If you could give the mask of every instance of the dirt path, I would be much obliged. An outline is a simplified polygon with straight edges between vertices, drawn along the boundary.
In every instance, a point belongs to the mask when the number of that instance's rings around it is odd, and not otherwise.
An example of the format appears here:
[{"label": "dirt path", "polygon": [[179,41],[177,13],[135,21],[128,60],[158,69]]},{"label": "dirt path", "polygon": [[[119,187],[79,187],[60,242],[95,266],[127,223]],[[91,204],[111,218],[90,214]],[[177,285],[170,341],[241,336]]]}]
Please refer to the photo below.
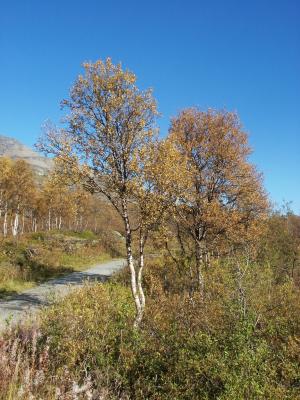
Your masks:
[{"label": "dirt path", "polygon": [[15,323],[19,321],[23,318],[37,311],[40,307],[48,305],[51,297],[58,295],[64,295],[72,289],[82,285],[86,280],[95,281],[104,281],[116,271],[120,269],[124,266],[124,259],[117,259],[96,265],[85,271],[81,272],[74,272],[59,278],[50,280],[41,285],[23,292],[8,299],[0,301],[0,330],[2,330],[9,324]]}]

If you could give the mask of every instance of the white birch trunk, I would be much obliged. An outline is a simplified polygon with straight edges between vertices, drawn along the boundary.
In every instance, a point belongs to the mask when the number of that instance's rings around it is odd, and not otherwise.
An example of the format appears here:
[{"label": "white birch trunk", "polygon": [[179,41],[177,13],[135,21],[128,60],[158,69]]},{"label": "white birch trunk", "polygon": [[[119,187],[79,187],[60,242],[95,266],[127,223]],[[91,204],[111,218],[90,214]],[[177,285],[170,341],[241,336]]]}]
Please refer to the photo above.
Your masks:
[{"label": "white birch trunk", "polygon": [[4,237],[7,237],[8,230],[7,215],[7,207],[4,214],[3,230],[3,233]]},{"label": "white birch trunk", "polygon": [[[145,296],[144,291],[142,285],[142,277],[144,266],[144,239],[142,234],[140,235],[139,250],[139,261],[138,280],[138,287],[140,300],[141,304],[141,308],[142,310],[140,318],[142,317],[144,311],[145,305]],[[139,321],[140,324],[141,320],[141,319]]]},{"label": "white birch trunk", "polygon": [[202,271],[203,261],[203,252],[200,240],[196,240],[195,244],[196,246],[195,253],[196,251],[196,264],[197,278],[199,290],[200,291],[202,295],[204,291],[204,280]]},{"label": "white birch trunk", "polygon": [[12,233],[13,237],[16,237],[18,233],[19,223],[19,206],[18,204],[17,209],[15,216],[14,221],[12,228]]},{"label": "white birch trunk", "polygon": [[34,218],[34,231],[36,234],[37,230],[37,220],[38,219]]},{"label": "white birch trunk", "polygon": [[48,229],[50,232],[51,228],[51,211],[49,208],[48,217]]},{"label": "white birch trunk", "polygon": [[138,291],[136,271],[134,266],[134,262],[132,254],[132,234],[130,226],[128,213],[126,200],[123,199],[122,202],[123,216],[125,227],[126,246],[127,258],[127,263],[130,271],[131,281],[131,289],[135,304],[136,310],[136,317],[133,325],[137,328],[142,318],[143,311]]},{"label": "white birch trunk", "polygon": [[34,229],[34,222],[33,211],[31,211],[31,230],[33,233]]}]

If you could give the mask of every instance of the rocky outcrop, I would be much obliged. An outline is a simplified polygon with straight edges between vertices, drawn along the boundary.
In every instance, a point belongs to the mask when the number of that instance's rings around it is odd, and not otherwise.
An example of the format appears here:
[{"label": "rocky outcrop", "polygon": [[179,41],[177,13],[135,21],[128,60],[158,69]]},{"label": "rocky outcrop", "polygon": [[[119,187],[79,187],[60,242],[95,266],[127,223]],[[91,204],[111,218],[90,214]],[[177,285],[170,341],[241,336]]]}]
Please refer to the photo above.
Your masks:
[{"label": "rocky outcrop", "polygon": [[0,157],[8,157],[12,159],[22,159],[26,161],[33,169],[38,175],[46,175],[52,167],[52,163],[51,159],[49,159],[40,155],[14,138],[0,135]]}]

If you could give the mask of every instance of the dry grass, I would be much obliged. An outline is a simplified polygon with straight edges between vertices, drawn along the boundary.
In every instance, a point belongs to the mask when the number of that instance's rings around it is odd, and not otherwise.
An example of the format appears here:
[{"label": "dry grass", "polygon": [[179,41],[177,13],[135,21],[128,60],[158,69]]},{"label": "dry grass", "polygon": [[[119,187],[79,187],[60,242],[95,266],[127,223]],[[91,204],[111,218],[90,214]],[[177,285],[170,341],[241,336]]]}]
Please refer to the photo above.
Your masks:
[{"label": "dry grass", "polygon": [[66,232],[65,234],[61,233],[39,233],[26,236],[15,242],[11,240],[5,240],[0,243],[0,298],[4,298],[11,295],[15,294],[48,280],[76,270],[83,270],[90,266],[104,261],[121,254],[121,244],[114,238],[108,235],[97,237],[91,233],[87,232],[79,233]]}]

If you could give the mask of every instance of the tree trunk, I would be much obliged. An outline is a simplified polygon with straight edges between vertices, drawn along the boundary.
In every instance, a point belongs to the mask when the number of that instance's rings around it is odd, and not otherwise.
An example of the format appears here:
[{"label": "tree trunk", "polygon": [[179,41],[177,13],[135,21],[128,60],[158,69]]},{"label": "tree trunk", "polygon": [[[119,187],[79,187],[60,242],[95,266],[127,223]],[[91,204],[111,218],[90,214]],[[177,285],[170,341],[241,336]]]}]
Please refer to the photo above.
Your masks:
[{"label": "tree trunk", "polygon": [[18,233],[19,223],[19,206],[18,204],[17,209],[15,216],[14,221],[12,228],[12,233],[13,237],[16,237]]},{"label": "tree trunk", "polygon": [[8,232],[7,214],[7,207],[6,207],[4,215],[3,229],[3,233],[4,237],[6,237]]},{"label": "tree trunk", "polygon": [[144,266],[144,251],[145,239],[143,236],[142,232],[140,233],[139,248],[139,262],[138,277],[137,281],[138,285],[139,296],[141,305],[141,312],[140,319],[136,323],[140,324],[143,314],[145,307],[145,296],[144,291],[142,285],[142,277]]},{"label": "tree trunk", "polygon": [[208,251],[206,251],[205,256],[205,266],[206,270],[210,269],[211,265],[211,253]]},{"label": "tree trunk", "polygon": [[195,244],[196,248],[195,251],[196,261],[197,281],[199,290],[203,295],[204,289],[204,280],[202,272],[203,260],[203,250],[201,245],[201,241],[196,239]]},{"label": "tree trunk", "polygon": [[31,232],[35,231],[34,230],[34,222],[33,211],[31,211]]},{"label": "tree trunk", "polygon": [[48,229],[50,232],[51,228],[51,211],[49,208],[48,217]]},{"label": "tree trunk", "polygon": [[127,263],[130,271],[131,279],[131,289],[135,304],[136,310],[136,317],[134,323],[134,327],[138,327],[141,321],[143,312],[141,302],[139,295],[137,286],[137,282],[136,271],[134,266],[134,262],[132,254],[132,234],[130,226],[129,218],[128,214],[127,203],[124,198],[122,201],[122,209],[123,217],[125,228],[126,248],[127,256]]},{"label": "tree trunk", "polygon": [[34,231],[36,234],[37,230],[37,220],[38,219],[34,218]]}]

